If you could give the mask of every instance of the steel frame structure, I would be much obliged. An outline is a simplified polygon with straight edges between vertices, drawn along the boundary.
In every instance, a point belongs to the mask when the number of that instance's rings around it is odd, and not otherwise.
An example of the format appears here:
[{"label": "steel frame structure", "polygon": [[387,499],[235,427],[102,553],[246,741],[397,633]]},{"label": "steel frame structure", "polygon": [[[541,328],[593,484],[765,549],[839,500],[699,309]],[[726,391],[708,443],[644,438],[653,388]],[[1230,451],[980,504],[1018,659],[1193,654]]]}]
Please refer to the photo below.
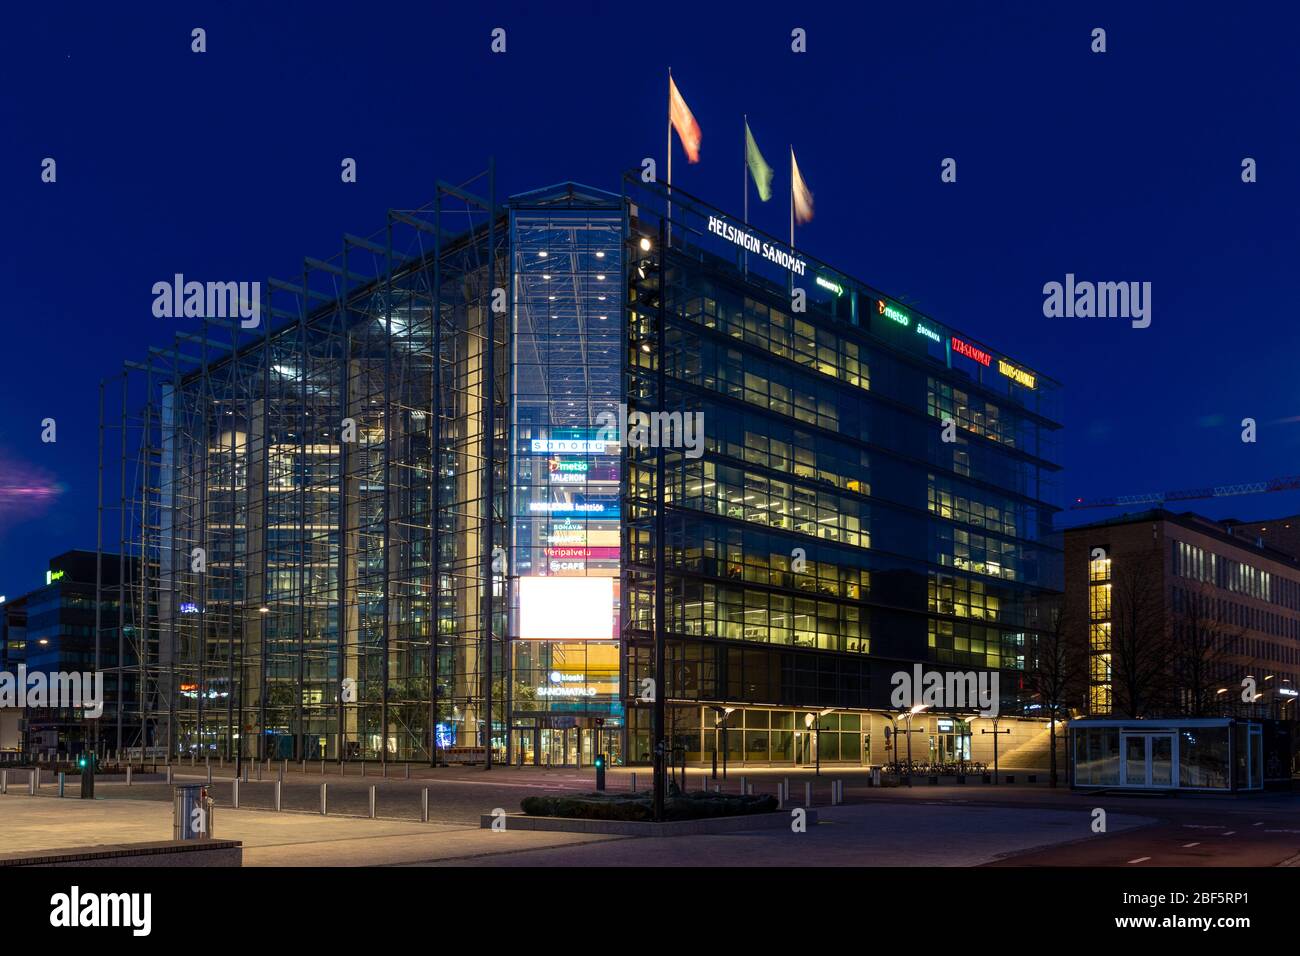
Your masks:
[{"label": "steel frame structure", "polygon": [[[96,655],[105,641],[118,640],[117,681],[133,674],[137,693],[118,707],[117,725],[107,744],[154,747],[169,756],[218,753],[228,758],[436,760],[439,737],[471,749],[490,767],[497,731],[506,750],[504,588],[492,573],[493,549],[504,543],[508,324],[498,312],[508,267],[508,230],[490,167],[463,185],[438,181],[433,202],[416,209],[390,209],[383,229],[367,237],[344,235],[340,253],[327,260],[306,258],[296,280],[267,279],[260,290],[260,325],[244,330],[237,319],[204,318],[140,362],[126,362],[118,384],[121,401],[117,510],[124,574],[116,587],[97,582],[98,596],[121,604],[123,627],[97,630]],[[100,458],[100,552],[107,506]],[[108,430],[101,401],[101,450]]]}]

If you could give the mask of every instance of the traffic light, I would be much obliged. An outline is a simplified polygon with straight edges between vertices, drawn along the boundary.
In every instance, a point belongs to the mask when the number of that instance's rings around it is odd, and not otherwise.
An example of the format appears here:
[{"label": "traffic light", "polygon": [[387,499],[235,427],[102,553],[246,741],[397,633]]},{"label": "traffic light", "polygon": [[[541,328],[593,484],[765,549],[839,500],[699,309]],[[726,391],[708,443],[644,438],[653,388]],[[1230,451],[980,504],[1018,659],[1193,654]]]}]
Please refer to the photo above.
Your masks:
[{"label": "traffic light", "polygon": [[94,753],[83,752],[78,758],[78,766],[80,770],[81,794],[82,799],[94,799],[95,776],[97,757]]},{"label": "traffic light", "polygon": [[594,761],[596,776],[596,788],[599,792],[605,790],[605,779],[606,763],[607,759],[605,754],[597,754]]}]

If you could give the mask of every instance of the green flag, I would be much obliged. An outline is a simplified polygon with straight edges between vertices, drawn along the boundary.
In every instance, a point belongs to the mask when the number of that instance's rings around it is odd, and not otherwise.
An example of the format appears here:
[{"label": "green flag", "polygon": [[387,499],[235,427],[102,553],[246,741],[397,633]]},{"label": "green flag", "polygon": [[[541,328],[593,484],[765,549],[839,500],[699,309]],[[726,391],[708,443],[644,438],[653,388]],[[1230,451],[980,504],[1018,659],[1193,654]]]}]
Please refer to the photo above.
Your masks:
[{"label": "green flag", "polygon": [[765,202],[770,200],[772,194],[771,183],[773,176],[773,170],[766,162],[759,150],[746,120],[745,126],[746,136],[746,160],[760,199]]}]

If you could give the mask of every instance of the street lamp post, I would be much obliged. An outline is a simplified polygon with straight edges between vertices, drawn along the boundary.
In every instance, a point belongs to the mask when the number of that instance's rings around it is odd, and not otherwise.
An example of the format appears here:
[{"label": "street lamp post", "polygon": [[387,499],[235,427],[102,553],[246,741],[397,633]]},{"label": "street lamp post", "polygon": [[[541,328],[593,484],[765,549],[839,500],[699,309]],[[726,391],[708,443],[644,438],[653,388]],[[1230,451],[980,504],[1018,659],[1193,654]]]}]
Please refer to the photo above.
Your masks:
[{"label": "street lamp post", "polygon": [[981,729],[981,734],[994,734],[994,782],[997,783],[999,778],[999,753],[998,742],[1000,734],[1011,734],[1011,729],[1001,730],[997,730],[998,718],[994,716],[993,720],[994,728],[992,731],[985,729]]}]

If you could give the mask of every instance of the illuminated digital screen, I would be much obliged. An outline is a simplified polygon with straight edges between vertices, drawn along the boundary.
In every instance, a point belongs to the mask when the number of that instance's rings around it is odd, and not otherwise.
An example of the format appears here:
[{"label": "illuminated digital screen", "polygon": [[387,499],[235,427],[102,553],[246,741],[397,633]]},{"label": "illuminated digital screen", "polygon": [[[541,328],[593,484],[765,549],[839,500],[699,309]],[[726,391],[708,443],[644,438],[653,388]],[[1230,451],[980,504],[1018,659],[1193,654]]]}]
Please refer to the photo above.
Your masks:
[{"label": "illuminated digital screen", "polygon": [[587,577],[531,576],[518,578],[519,616],[519,640],[615,640],[614,578],[609,576]]}]

